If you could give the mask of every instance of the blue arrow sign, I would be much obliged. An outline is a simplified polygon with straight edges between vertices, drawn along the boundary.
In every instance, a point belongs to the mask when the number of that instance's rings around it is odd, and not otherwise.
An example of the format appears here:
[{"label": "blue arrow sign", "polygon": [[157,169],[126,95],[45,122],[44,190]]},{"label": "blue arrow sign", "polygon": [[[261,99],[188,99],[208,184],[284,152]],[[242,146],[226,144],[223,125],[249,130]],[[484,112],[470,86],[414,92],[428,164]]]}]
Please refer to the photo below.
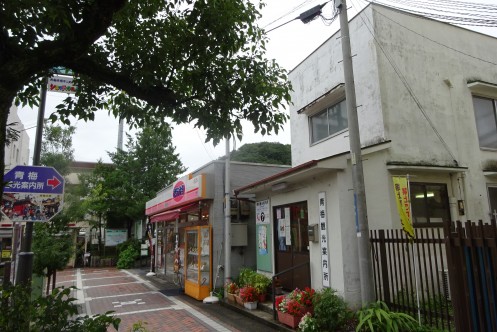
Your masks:
[{"label": "blue arrow sign", "polygon": [[5,174],[3,179],[7,184],[4,189],[4,193],[22,193],[45,194],[63,194],[64,190],[64,179],[53,167],[29,166],[17,166]]}]

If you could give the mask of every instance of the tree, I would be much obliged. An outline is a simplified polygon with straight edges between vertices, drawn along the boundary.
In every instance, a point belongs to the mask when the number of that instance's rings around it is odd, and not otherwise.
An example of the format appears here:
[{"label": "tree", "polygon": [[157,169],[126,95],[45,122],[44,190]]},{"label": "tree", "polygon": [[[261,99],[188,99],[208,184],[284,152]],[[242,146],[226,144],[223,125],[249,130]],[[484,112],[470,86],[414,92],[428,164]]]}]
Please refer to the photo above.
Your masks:
[{"label": "tree", "polygon": [[290,83],[286,81],[286,72],[274,62],[265,58],[266,34],[254,23],[260,15],[257,8],[248,0],[153,0],[131,1],[121,0],[67,1],[63,2],[44,0],[6,0],[0,2],[0,170],[4,170],[4,148],[8,111],[13,102],[24,105],[38,105],[39,91],[53,67],[62,66],[76,72],[75,81],[78,88],[75,99],[68,97],[51,116],[52,120],[59,118],[68,125],[70,115],[83,120],[93,120],[95,111],[104,109],[132,124],[142,126],[146,124],[158,127],[169,120],[179,123],[190,123],[207,130],[207,138],[216,142],[231,134],[242,135],[242,119],[248,119],[261,134],[279,131],[288,116],[279,109],[289,100]]},{"label": "tree", "polygon": [[[101,165],[97,166],[92,176],[82,181],[83,185],[93,188],[89,196],[87,207],[91,210],[97,210],[102,212],[107,225],[115,227],[126,227],[130,234],[132,223],[136,220],[144,219],[144,211],[145,203],[154,197],[158,191],[176,179],[177,175],[183,173],[185,170],[171,141],[171,131],[169,126],[164,125],[162,131],[157,131],[150,127],[146,127],[137,133],[135,139],[128,135],[128,140],[126,145],[127,151],[119,150],[114,153],[109,153],[113,164],[107,166]],[[97,188],[99,194],[95,195]]]},{"label": "tree", "polygon": [[259,143],[245,144],[237,150],[232,152],[229,158],[234,161],[248,162],[270,164],[291,165],[291,146],[288,144],[283,144],[275,142],[263,142]]},{"label": "tree", "polygon": [[69,166],[74,160],[74,150],[72,146],[72,137],[77,129],[73,126],[68,126],[66,127],[50,123],[50,122],[46,120],[44,121],[43,136],[40,158],[41,165],[54,167],[62,176],[69,174]]},{"label": "tree", "polygon": [[73,252],[74,247],[72,239],[67,228],[67,220],[64,220],[60,215],[55,217],[48,223],[36,223],[35,227],[35,231],[33,235],[33,250],[34,254],[33,271],[39,275],[43,275],[47,276],[47,286],[46,290],[48,296],[50,281],[52,278],[52,288],[55,289],[56,279],[56,271],[66,267]]}]

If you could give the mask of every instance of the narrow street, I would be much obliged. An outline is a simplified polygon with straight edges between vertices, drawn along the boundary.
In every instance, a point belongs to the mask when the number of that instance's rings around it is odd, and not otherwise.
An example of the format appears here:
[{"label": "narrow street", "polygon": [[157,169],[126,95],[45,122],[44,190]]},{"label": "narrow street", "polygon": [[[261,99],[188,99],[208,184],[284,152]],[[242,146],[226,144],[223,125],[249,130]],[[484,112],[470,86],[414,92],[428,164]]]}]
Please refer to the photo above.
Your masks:
[{"label": "narrow street", "polygon": [[[75,286],[79,289],[73,294],[81,308],[82,314],[94,315],[113,311],[114,315],[122,319],[118,331],[131,331],[132,325],[141,321],[146,329],[151,332],[168,331],[193,331],[197,332],[208,331],[275,331],[279,330],[219,304],[204,304],[189,297],[171,288],[171,284],[167,284],[158,280],[150,280],[145,275],[146,271],[138,270],[119,270],[112,267],[106,268],[92,268],[70,269],[57,273],[57,287],[63,287]],[[108,331],[116,331],[111,326]]]}]

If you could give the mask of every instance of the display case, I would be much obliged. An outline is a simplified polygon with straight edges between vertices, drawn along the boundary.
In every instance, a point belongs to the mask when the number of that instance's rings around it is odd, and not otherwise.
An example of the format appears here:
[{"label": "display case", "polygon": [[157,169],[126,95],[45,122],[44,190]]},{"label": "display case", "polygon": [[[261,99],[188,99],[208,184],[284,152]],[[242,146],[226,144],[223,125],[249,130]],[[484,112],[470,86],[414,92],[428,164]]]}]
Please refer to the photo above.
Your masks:
[{"label": "display case", "polygon": [[198,300],[202,300],[210,294],[210,290],[212,286],[211,273],[212,260],[211,249],[212,245],[211,238],[211,230],[210,226],[199,226],[195,227],[189,227],[185,229],[186,239],[186,245],[185,286],[185,293],[190,296]]}]

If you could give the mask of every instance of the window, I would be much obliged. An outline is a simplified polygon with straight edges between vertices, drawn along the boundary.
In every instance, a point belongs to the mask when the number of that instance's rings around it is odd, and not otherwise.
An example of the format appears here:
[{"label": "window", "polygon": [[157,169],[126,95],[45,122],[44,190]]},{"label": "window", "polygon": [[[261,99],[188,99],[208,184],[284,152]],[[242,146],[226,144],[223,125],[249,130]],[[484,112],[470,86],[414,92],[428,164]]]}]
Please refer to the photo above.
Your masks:
[{"label": "window", "polygon": [[447,189],[446,184],[420,183],[410,183],[411,206],[414,226],[440,226],[443,221],[450,220],[450,214]]},{"label": "window", "polygon": [[485,148],[497,149],[497,128],[496,109],[496,105],[497,101],[493,99],[482,98],[473,96],[473,101],[476,123],[480,147]]},{"label": "window", "polygon": [[344,99],[342,101],[310,117],[311,137],[311,143],[315,143],[326,138],[335,134],[347,128],[348,126],[346,105]]},{"label": "window", "polygon": [[490,218],[493,219],[497,219],[497,187],[491,186],[492,187],[488,187],[488,191],[490,208]]}]

